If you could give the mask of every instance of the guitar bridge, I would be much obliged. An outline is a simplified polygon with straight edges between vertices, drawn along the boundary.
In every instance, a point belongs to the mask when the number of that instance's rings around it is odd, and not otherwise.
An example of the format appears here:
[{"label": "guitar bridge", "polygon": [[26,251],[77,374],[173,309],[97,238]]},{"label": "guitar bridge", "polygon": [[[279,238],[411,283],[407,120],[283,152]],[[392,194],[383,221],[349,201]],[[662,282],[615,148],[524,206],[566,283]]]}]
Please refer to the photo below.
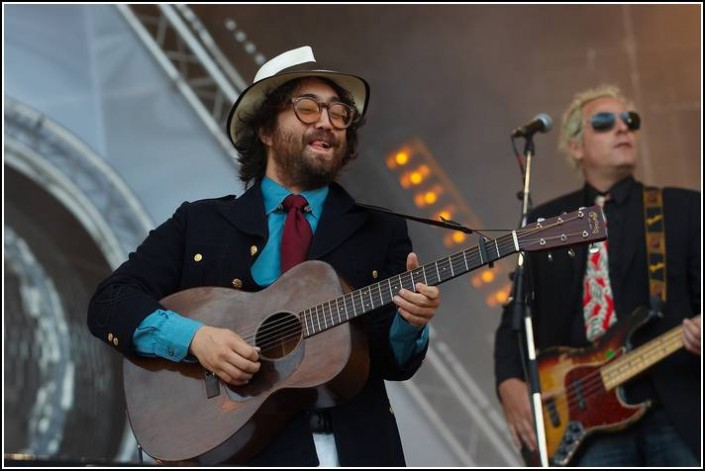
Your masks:
[{"label": "guitar bridge", "polygon": [[220,392],[219,382],[217,376],[211,372],[205,369],[204,374],[204,378],[206,389],[206,394],[208,399],[218,396]]},{"label": "guitar bridge", "polygon": [[568,422],[568,424],[561,440],[561,442],[553,458],[553,464],[560,466],[566,466],[576,451],[578,447],[585,437],[585,430],[581,423],[574,421]]}]

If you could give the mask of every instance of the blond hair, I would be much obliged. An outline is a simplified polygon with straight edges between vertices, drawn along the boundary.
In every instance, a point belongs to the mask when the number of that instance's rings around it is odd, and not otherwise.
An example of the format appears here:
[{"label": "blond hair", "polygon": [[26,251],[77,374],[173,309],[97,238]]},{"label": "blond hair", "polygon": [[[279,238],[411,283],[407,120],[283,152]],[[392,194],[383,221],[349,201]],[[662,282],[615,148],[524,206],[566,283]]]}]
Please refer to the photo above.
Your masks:
[{"label": "blond hair", "polygon": [[589,103],[597,99],[605,97],[613,98],[622,102],[629,107],[633,107],[633,103],[623,95],[619,87],[612,84],[604,84],[597,87],[579,92],[574,96],[573,100],[563,115],[559,139],[559,150],[564,153],[569,163],[578,169],[579,163],[572,155],[570,151],[570,142],[575,141],[582,143],[583,135],[583,122],[582,109]]}]

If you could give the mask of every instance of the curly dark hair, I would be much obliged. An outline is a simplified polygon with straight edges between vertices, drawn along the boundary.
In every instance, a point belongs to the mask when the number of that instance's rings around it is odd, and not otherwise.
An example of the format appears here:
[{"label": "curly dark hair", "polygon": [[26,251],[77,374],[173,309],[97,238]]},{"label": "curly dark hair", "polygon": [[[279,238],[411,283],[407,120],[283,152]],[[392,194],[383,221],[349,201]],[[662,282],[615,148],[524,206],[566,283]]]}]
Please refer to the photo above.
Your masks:
[{"label": "curly dark hair", "polygon": [[[243,117],[236,117],[245,125],[236,143],[235,147],[239,154],[238,160],[240,165],[239,178],[244,183],[246,188],[251,186],[254,182],[264,177],[266,168],[266,148],[259,138],[258,129],[268,133],[273,131],[276,124],[277,115],[293,96],[293,92],[304,78],[299,78],[287,82],[266,94],[265,99],[260,107],[251,114]],[[359,141],[357,131],[364,123],[355,108],[355,118],[350,126],[346,130],[347,149],[343,159],[343,166],[358,156]],[[349,92],[330,79],[319,77],[314,77],[330,86],[337,94],[341,102],[356,107],[353,98]]]}]

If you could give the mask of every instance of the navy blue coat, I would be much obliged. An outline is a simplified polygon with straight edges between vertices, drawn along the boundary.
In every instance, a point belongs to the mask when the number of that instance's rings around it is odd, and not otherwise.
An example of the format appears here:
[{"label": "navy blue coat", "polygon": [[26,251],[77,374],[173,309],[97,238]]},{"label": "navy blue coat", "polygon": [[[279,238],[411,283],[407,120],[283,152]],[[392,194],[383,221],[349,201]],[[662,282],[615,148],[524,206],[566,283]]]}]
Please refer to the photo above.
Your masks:
[{"label": "navy blue coat", "polygon": [[[267,242],[268,228],[260,186],[258,182],[238,199],[232,196],[183,204],[170,219],[153,231],[128,260],[98,286],[89,306],[88,323],[92,333],[122,353],[132,352],[131,338],[135,330],[145,317],[160,307],[159,300],[172,293],[197,286],[232,287],[235,279],[241,280],[243,291],[261,290],[252,277],[250,269]],[[331,409],[331,420],[336,439],[340,461],[342,466],[405,466],[404,458],[397,427],[384,385],[384,380],[404,380],[410,378],[419,367],[425,355],[425,349],[402,366],[396,365],[389,340],[389,331],[395,315],[395,307],[391,305],[376,310],[363,317],[368,332],[371,363],[369,377],[361,392],[348,402]],[[357,207],[351,196],[335,182],[331,187],[307,259],[326,261],[355,290],[406,270],[406,256],[412,249],[404,220]],[[249,464],[275,466],[316,466],[318,462],[306,415],[303,411],[294,418],[276,438]],[[196,253],[203,255],[200,261],[193,261]]]}]

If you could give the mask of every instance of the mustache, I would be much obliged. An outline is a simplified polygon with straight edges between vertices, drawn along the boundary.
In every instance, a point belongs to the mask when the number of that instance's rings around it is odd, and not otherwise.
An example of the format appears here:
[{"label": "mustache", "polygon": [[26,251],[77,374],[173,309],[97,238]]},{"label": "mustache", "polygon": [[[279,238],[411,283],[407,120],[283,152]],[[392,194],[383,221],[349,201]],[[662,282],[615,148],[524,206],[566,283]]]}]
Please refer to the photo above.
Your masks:
[{"label": "mustache", "polygon": [[318,140],[324,141],[333,147],[338,145],[339,141],[337,137],[330,131],[322,129],[315,129],[306,135],[307,142],[310,142]]}]

